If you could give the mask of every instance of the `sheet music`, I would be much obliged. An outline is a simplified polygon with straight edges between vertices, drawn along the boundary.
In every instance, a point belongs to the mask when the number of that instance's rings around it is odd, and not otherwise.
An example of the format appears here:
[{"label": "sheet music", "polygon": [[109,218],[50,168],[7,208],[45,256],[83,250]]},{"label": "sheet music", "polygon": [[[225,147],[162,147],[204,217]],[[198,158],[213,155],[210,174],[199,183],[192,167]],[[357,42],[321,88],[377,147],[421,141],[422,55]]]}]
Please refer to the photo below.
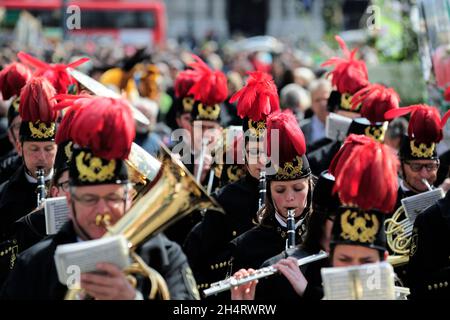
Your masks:
[{"label": "sheet music", "polygon": [[326,119],[325,132],[326,137],[333,140],[341,141],[345,140],[348,130],[352,121],[351,119],[334,113],[330,113]]},{"label": "sheet music", "polygon": [[359,266],[353,267],[324,268],[321,270],[325,299],[330,300],[395,300],[394,281],[394,274],[392,266],[386,262],[381,263],[367,264]]},{"label": "sheet music", "polygon": [[116,236],[112,236],[99,239],[63,245],[59,245],[56,250],[54,257],[59,280],[62,284],[66,284],[69,277],[73,275],[73,268],[75,267],[81,273],[96,271],[96,264],[102,262],[106,262],[114,264],[122,269],[130,264],[128,243],[124,236],[120,235]]},{"label": "sheet music", "polygon": [[57,233],[67,220],[68,222],[69,208],[67,202],[66,197],[58,197],[54,198],[46,198],[44,205],[46,224],[46,231],[47,235],[49,235]]},{"label": "sheet music", "polygon": [[401,202],[406,214],[410,220],[411,224],[414,224],[416,217],[423,211],[427,208],[435,203],[440,199],[441,199],[445,196],[443,190],[440,188],[438,188],[433,190],[425,192],[409,197],[402,199]]}]

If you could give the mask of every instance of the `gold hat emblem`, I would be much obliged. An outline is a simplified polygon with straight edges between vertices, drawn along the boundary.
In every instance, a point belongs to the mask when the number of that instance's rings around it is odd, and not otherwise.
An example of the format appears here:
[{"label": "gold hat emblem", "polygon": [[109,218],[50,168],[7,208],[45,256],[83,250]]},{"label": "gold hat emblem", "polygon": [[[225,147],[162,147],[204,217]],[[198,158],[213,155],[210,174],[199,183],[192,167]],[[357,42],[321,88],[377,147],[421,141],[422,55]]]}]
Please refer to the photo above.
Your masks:
[{"label": "gold hat emblem", "polygon": [[217,120],[220,114],[220,106],[217,104],[213,105],[209,105],[205,107],[202,103],[198,103],[198,110],[199,118],[209,120]]},{"label": "gold hat emblem", "polygon": [[20,101],[20,96],[16,97],[12,102],[12,105],[16,113],[17,112],[19,111]]},{"label": "gold hat emblem", "polygon": [[259,137],[263,136],[266,129],[266,125],[264,121],[256,121],[248,120],[248,124],[249,130],[250,135],[255,137]]},{"label": "gold hat emblem", "polygon": [[342,109],[355,112],[359,112],[361,108],[361,104],[358,104],[357,108],[356,109],[352,109],[352,104],[351,106],[352,98],[353,96],[347,93],[343,93],[345,94],[341,94],[341,100],[340,105],[341,109]]},{"label": "gold hat emblem", "polygon": [[376,215],[372,213],[364,213],[358,214],[358,212],[347,209],[341,216],[340,222],[342,230],[341,235],[343,239],[357,242],[366,243],[373,243],[377,234],[379,230],[380,224]]},{"label": "gold hat emblem", "polygon": [[[53,122],[48,126],[43,122],[38,121],[34,123],[30,122],[29,123],[29,128],[31,133],[31,137],[34,138],[41,139],[45,139],[53,137],[55,133],[55,123]],[[34,127],[36,123],[37,127]]]},{"label": "gold hat emblem", "polygon": [[410,143],[411,152],[412,156],[422,158],[431,158],[435,149],[435,143],[431,143],[430,147],[428,145],[424,143],[420,143],[418,147],[417,145],[416,147],[415,140],[411,140]]},{"label": "gold hat emblem", "polygon": [[388,124],[388,122],[384,122],[382,126],[369,126],[365,128],[365,135],[374,139],[377,141],[382,142],[384,141],[384,139]]},{"label": "gold hat emblem", "polygon": [[193,97],[186,97],[182,99],[182,103],[184,112],[191,112],[193,108],[194,102],[194,101]]},{"label": "gold hat emblem", "polygon": [[64,148],[64,151],[67,159],[66,162],[69,163],[71,161],[73,153],[72,146],[73,144],[71,140]]},{"label": "gold hat emblem", "polygon": [[234,182],[240,179],[245,173],[245,172],[240,166],[234,165],[227,167],[227,176],[230,183]]},{"label": "gold hat emblem", "polygon": [[[116,165],[116,160],[111,160],[104,166],[101,158],[93,156],[89,153],[82,151],[76,158],[76,167],[79,173],[79,181],[98,182],[102,182],[113,178]],[[88,165],[84,164],[88,161]]]},{"label": "gold hat emblem", "polygon": [[277,170],[276,179],[279,180],[288,180],[293,179],[302,175],[303,162],[301,157],[296,155],[295,160],[297,160],[297,165],[294,164],[294,161],[284,163],[283,167],[281,169],[281,167]]}]

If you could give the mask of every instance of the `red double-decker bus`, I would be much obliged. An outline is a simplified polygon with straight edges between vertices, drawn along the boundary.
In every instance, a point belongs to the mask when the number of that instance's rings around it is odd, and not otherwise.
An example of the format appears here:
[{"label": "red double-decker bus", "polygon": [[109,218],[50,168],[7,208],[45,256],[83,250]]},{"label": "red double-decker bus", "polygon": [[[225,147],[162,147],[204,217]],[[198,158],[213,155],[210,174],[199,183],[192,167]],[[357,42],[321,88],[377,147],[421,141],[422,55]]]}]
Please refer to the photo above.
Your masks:
[{"label": "red double-decker bus", "polygon": [[6,0],[0,0],[0,8],[5,8],[3,20],[0,25],[2,29],[13,29],[22,11],[27,11],[41,22],[45,33],[63,35],[63,14],[66,10],[66,18],[77,12],[72,6],[78,6],[80,15],[79,28],[65,28],[69,38],[78,39],[109,38],[124,44],[154,45],[159,46],[164,44],[166,36],[166,18],[165,7],[163,1],[135,0],[97,0],[93,1],[83,0]]}]

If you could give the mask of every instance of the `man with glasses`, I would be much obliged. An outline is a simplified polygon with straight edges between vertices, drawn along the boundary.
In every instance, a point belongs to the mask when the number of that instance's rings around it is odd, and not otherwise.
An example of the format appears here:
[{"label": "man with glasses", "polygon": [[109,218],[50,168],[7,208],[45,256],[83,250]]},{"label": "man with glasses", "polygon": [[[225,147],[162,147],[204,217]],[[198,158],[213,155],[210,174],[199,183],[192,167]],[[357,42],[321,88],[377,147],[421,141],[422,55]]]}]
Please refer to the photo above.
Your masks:
[{"label": "man with glasses", "polygon": [[415,105],[385,112],[385,117],[389,120],[411,113],[411,118],[408,125],[408,135],[404,135],[401,140],[400,149],[398,155],[400,159],[400,170],[399,174],[401,178],[395,210],[401,206],[401,199],[427,191],[435,184],[440,163],[437,154],[436,146],[442,140],[443,136],[441,118],[438,110],[434,107],[426,105]]},{"label": "man with glasses", "polygon": [[[54,259],[54,254],[58,245],[98,239],[104,236],[108,226],[112,226],[124,216],[131,206],[132,193],[125,161],[128,157],[135,134],[134,121],[131,110],[125,100],[97,97],[83,97],[75,100],[67,113],[73,112],[73,119],[68,127],[64,127],[69,121],[61,123],[60,132],[68,130],[74,146],[69,167],[69,189],[66,194],[69,208],[69,221],[55,234],[38,243],[19,255],[16,265],[3,286],[0,297],[4,299],[62,299],[67,291],[67,286],[59,282]],[[160,273],[166,282],[172,299],[192,299],[199,298],[195,282],[185,256],[179,246],[160,233],[136,248],[136,252],[144,262]],[[137,276],[134,285],[116,265],[109,263],[100,263],[96,265],[97,273],[81,273],[80,278],[80,285],[85,293],[85,298],[100,300],[125,300],[142,299],[148,296],[151,286],[145,277]],[[58,181],[59,188],[65,188],[64,178]]]}]

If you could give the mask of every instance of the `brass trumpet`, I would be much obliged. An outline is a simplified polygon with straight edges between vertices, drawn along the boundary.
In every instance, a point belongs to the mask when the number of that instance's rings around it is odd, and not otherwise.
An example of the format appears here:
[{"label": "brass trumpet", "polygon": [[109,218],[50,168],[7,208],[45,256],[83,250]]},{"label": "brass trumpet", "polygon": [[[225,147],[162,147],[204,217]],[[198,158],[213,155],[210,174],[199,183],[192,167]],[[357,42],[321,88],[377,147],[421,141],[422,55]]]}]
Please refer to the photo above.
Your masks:
[{"label": "brass trumpet", "polygon": [[[195,180],[181,162],[173,157],[165,146],[161,145],[163,157],[161,161],[156,160],[137,145],[133,144],[132,152],[135,156],[130,156],[127,164],[135,180],[140,179],[144,186],[136,197],[131,209],[113,226],[107,228],[107,232],[104,237],[122,234],[128,241],[131,255],[135,262],[124,272],[129,274],[138,273],[147,276],[151,283],[150,299],[154,299],[158,293],[162,299],[169,299],[170,295],[165,281],[159,273],[150,267],[134,252],[137,247],[152,236],[157,234],[178,220],[195,210],[207,209],[221,213],[225,213],[214,199],[208,196],[205,191]],[[80,295],[81,289],[69,289],[66,295],[66,299],[71,300]],[[135,161],[136,157],[142,160],[145,155],[148,161]]]}]

